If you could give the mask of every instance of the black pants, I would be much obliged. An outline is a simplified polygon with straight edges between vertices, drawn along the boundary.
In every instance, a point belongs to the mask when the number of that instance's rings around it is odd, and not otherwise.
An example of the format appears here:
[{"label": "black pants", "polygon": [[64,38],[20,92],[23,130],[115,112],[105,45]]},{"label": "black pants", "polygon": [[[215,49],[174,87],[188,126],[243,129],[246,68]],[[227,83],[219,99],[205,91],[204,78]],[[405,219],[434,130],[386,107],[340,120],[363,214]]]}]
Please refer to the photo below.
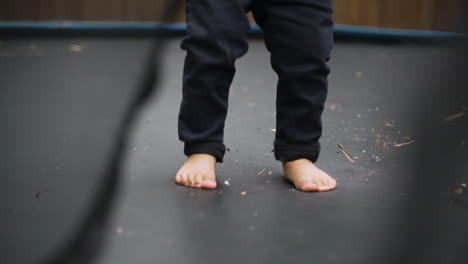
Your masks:
[{"label": "black pants", "polygon": [[333,40],[332,0],[187,0],[186,12],[187,16],[188,35],[183,41],[181,47],[187,51],[185,62],[183,80],[183,96],[179,117],[179,137],[185,144],[184,151],[186,155],[204,153],[213,155],[221,163],[225,152],[223,141],[224,125],[227,112],[229,89],[235,73],[235,61],[248,51],[247,34],[250,26],[245,13],[252,10],[258,25],[263,29],[266,46],[271,54],[271,65],[278,75],[277,96],[276,132],[274,145],[275,159],[282,161],[290,161],[302,158],[307,158],[315,162],[320,152],[319,139],[322,133],[321,117],[327,94],[327,78],[329,71],[327,64],[330,56]]}]

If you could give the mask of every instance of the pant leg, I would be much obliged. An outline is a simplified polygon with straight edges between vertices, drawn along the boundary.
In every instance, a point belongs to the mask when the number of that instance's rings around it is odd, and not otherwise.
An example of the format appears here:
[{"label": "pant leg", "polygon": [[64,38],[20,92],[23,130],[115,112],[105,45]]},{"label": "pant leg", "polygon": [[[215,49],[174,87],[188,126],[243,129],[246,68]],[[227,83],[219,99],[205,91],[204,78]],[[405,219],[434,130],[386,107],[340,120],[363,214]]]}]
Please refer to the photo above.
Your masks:
[{"label": "pant leg", "polygon": [[183,78],[183,97],[180,109],[178,124],[179,139],[185,143],[184,152],[187,155],[198,153],[204,153],[213,155],[221,163],[225,152],[225,147],[223,143],[224,125],[227,112],[229,90],[235,71],[235,60],[247,52],[248,47],[246,38],[250,25],[245,14],[251,0],[186,0],[186,12],[188,32],[180,47],[187,52],[185,60]]},{"label": "pant leg", "polygon": [[267,47],[271,53],[271,63],[279,78],[277,89],[277,113],[276,117],[277,127],[274,150],[276,159],[283,161],[289,161],[301,158],[307,158],[315,162],[318,158],[320,150],[319,140],[322,133],[321,117],[327,94],[327,77],[330,71],[327,65],[331,52],[333,40],[333,20],[332,16],[333,0],[263,0],[262,26],[265,34],[265,40]]}]

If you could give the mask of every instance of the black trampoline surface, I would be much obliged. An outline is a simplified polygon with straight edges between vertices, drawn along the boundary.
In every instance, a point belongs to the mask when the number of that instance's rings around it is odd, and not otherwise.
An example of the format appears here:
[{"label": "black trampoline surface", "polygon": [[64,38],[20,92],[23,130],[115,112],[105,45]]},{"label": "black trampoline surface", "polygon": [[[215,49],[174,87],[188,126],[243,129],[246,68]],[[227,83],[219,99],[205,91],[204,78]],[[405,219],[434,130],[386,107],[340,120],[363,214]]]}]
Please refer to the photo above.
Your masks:
[{"label": "black trampoline surface", "polygon": [[[450,70],[451,50],[439,46],[407,43],[379,43],[337,42],[333,52],[328,99],[323,117],[322,153],[317,165],[337,178],[339,184],[336,191],[323,193],[302,193],[281,179],[281,167],[272,155],[275,121],[276,74],[270,69],[269,56],[261,39],[251,39],[249,53],[238,61],[236,76],[231,88],[230,105],[225,131],[225,143],[228,148],[224,163],[217,168],[218,189],[213,191],[189,189],[175,185],[173,179],[184,158],[177,136],[177,117],[180,100],[184,52],[179,47],[180,38],[170,40],[164,53],[159,88],[143,108],[133,127],[123,166],[122,180],[106,243],[97,264],[157,263],[395,263],[395,252],[409,247],[412,242],[406,213],[417,175],[412,167],[420,143],[414,121],[433,104],[426,100],[429,78]],[[5,126],[0,133],[6,150],[2,159],[0,193],[1,200],[2,241],[0,263],[36,263],[63,241],[62,233],[73,228],[83,212],[82,206],[100,180],[86,171],[96,170],[105,160],[94,156],[106,156],[112,149],[112,134],[137,82],[150,41],[146,39],[109,39],[66,38],[46,40],[4,40],[0,42],[0,85],[11,89],[0,100]],[[421,250],[426,263],[463,263],[458,246],[466,246],[467,236],[457,233],[467,220],[468,214],[465,206],[452,206],[449,185],[468,181],[465,165],[450,183],[435,194],[433,204],[451,221],[443,231],[431,230],[426,235],[441,245],[457,244],[437,251]],[[12,112],[24,108],[43,112],[47,123],[21,122],[13,118]],[[69,99],[59,101],[64,112],[48,111],[48,105],[41,105],[41,96],[48,91]],[[91,122],[88,127],[63,125],[48,135],[48,125],[74,123],[64,119],[71,115]],[[458,113],[466,101],[460,100],[441,117]],[[452,139],[460,144],[460,152],[466,153],[465,136]],[[355,161],[351,162],[339,150],[336,144],[341,144]],[[28,152],[30,148],[49,150],[36,156]],[[25,89],[17,98],[14,93],[20,86]],[[30,162],[14,163],[15,159],[30,159]],[[15,99],[25,105],[9,106]],[[38,144],[36,135],[47,135]],[[88,88],[88,95],[76,92]],[[18,112],[16,118],[29,120]],[[465,193],[456,197],[463,202]],[[467,116],[459,116],[456,120],[466,120]]]}]

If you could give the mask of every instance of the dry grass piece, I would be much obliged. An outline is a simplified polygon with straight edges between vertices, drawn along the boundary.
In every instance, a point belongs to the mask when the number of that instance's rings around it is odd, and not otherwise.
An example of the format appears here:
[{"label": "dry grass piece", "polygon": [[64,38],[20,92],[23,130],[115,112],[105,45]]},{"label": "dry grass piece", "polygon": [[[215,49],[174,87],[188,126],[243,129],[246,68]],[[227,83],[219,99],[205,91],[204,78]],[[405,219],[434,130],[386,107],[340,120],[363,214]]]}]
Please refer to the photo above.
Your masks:
[{"label": "dry grass piece", "polygon": [[411,140],[411,141],[398,144],[395,144],[394,147],[400,147],[414,143],[416,140]]},{"label": "dry grass piece", "polygon": [[446,122],[450,122],[464,115],[465,113],[466,112],[461,112],[456,114],[455,114],[445,118],[444,121],[444,122],[448,123]]},{"label": "dry grass piece", "polygon": [[347,152],[343,146],[344,145],[338,144],[338,147],[339,149],[345,156],[350,162],[355,163],[355,161]]},{"label": "dry grass piece", "polygon": [[266,169],[265,168],[263,169],[259,172],[258,172],[257,176],[259,176],[264,172],[265,172]]},{"label": "dry grass piece", "polygon": [[382,152],[383,154],[387,146],[387,142],[386,142],[382,144]]}]

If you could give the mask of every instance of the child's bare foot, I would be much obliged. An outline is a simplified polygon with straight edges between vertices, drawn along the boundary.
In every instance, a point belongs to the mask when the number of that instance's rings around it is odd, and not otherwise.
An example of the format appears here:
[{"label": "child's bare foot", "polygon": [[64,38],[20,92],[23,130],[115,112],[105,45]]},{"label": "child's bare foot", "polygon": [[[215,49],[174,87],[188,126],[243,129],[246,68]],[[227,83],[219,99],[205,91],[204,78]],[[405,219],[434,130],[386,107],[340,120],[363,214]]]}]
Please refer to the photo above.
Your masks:
[{"label": "child's bare foot", "polygon": [[300,159],[295,161],[287,162],[283,163],[284,174],[284,178],[294,184],[296,188],[302,191],[316,191],[320,192],[333,190],[336,188],[337,184],[336,180],[331,177],[317,167],[310,160],[306,159]]},{"label": "child's bare foot", "polygon": [[217,185],[216,180],[215,172],[216,160],[213,156],[206,154],[193,154],[188,157],[186,161],[180,169],[176,175],[175,179],[177,184],[195,188],[211,189],[215,189]]}]

